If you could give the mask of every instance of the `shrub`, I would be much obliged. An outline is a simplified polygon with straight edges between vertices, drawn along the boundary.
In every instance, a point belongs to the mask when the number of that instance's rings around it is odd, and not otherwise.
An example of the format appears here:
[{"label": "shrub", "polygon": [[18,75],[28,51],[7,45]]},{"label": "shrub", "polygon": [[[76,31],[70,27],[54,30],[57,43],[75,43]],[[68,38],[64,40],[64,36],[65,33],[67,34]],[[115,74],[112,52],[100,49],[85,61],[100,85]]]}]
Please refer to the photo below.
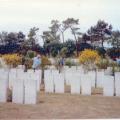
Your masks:
[{"label": "shrub", "polygon": [[41,66],[42,67],[44,68],[46,65],[51,65],[51,61],[45,56],[42,56],[41,63],[42,61]]},{"label": "shrub", "polygon": [[66,57],[67,52],[67,48],[65,47],[63,47],[60,52],[60,54],[62,57]]},{"label": "shrub", "polygon": [[70,59],[68,60],[66,60],[65,65],[71,67],[72,65],[72,63]]},{"label": "shrub", "polygon": [[36,54],[37,53],[31,50],[30,50],[28,51],[27,52],[27,57],[32,58],[34,58]]},{"label": "shrub", "polygon": [[107,69],[107,68],[109,65],[109,60],[105,59],[100,59],[98,63],[97,61],[97,67],[100,69]]},{"label": "shrub", "polygon": [[21,62],[22,58],[17,54],[5,54],[7,55],[3,55],[2,58],[4,59],[5,63],[11,67],[17,67],[17,65],[21,64]]},{"label": "shrub", "polygon": [[71,59],[69,58],[70,59],[66,59],[65,64],[67,66],[71,67],[72,66],[76,66],[78,64],[76,63]]},{"label": "shrub", "polygon": [[95,69],[96,67],[97,62],[100,60],[100,57],[98,53],[96,53],[98,52],[94,50],[90,50],[86,49],[87,50],[82,51],[79,57],[79,61],[81,65],[82,64],[84,68],[88,70]]},{"label": "shrub", "polygon": [[25,61],[24,65],[26,65],[28,69],[31,69],[32,68],[33,60],[31,58],[27,57],[25,57]]}]

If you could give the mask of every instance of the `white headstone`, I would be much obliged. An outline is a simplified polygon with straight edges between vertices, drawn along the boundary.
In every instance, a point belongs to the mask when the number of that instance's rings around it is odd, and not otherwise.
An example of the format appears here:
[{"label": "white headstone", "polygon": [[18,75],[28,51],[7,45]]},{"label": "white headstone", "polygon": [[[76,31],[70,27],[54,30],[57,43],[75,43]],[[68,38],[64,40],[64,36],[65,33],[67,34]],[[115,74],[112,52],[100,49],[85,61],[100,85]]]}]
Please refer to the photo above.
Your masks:
[{"label": "white headstone", "polygon": [[24,103],[27,104],[36,104],[37,102],[37,84],[35,80],[26,80],[25,82],[24,80],[25,90],[25,96]]},{"label": "white headstone", "polygon": [[114,88],[113,84],[114,80],[113,76],[106,75],[104,76],[103,89],[103,95],[106,96],[113,96],[114,90],[113,86]]},{"label": "white headstone", "polygon": [[45,71],[44,81],[45,83],[45,92],[49,93],[53,93],[54,92],[54,88],[53,75],[51,72],[52,71]]},{"label": "white headstone", "polygon": [[101,72],[97,72],[97,87],[103,87],[104,77],[104,72],[102,70]]},{"label": "white headstone", "polygon": [[71,81],[71,94],[80,94],[80,76],[75,74],[73,74],[73,79]]},{"label": "white headstone", "polygon": [[37,83],[37,91],[40,91],[41,78],[41,73],[37,72],[35,72],[31,73],[33,72],[29,73],[30,74],[30,78],[28,79],[35,80]]},{"label": "white headstone", "polygon": [[90,75],[86,74],[82,75],[81,76],[81,89],[82,95],[91,95],[91,79]]},{"label": "white headstone", "polygon": [[8,83],[7,85],[7,80],[1,79],[0,80],[0,102],[6,102],[7,100],[7,87]]},{"label": "white headstone", "polygon": [[9,73],[8,69],[1,69],[0,72],[0,80],[5,80],[7,85],[7,89],[9,86]]},{"label": "white headstone", "polygon": [[16,74],[12,72],[10,72],[9,75],[9,88],[11,89],[12,88],[14,83],[17,79]]},{"label": "white headstone", "polygon": [[70,82],[72,78],[73,80],[73,75],[70,73],[66,71],[65,76],[65,81],[66,85],[70,85]]},{"label": "white headstone", "polygon": [[64,78],[63,74],[61,74],[57,73],[59,74],[54,74],[54,81],[55,89],[55,93],[64,93]]},{"label": "white headstone", "polygon": [[12,102],[15,103],[23,104],[24,100],[24,85],[22,80],[16,80],[13,85],[12,94]]},{"label": "white headstone", "polygon": [[95,71],[92,71],[88,73],[91,79],[91,83],[92,87],[95,87]]}]

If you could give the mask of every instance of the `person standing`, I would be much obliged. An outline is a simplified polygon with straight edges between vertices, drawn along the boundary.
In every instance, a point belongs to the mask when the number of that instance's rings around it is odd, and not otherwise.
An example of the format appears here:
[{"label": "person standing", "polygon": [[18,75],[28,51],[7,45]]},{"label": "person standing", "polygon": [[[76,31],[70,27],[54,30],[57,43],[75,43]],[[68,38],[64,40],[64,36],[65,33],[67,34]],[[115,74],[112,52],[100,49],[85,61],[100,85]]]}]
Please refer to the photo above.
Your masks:
[{"label": "person standing", "polygon": [[59,72],[60,74],[62,70],[64,65],[64,58],[62,58],[64,57],[60,58],[58,62],[59,66]]},{"label": "person standing", "polygon": [[42,56],[38,55],[37,56],[33,58],[33,63],[32,67],[35,73],[35,70],[39,68],[41,64],[41,57]]}]

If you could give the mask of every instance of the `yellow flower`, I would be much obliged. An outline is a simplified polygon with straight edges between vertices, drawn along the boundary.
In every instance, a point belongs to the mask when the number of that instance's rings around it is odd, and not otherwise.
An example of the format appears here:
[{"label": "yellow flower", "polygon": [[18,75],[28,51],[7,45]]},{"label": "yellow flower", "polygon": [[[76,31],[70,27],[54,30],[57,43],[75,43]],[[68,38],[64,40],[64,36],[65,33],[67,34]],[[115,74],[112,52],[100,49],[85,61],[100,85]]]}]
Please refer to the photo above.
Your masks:
[{"label": "yellow flower", "polygon": [[79,62],[84,65],[94,64],[98,63],[98,62],[100,59],[100,57],[98,53],[96,52],[98,51],[86,49],[85,50],[81,52],[79,58]]},{"label": "yellow flower", "polygon": [[23,59],[17,54],[5,54],[7,55],[3,55],[2,57],[8,66],[9,65],[15,67],[21,63],[21,59]]}]

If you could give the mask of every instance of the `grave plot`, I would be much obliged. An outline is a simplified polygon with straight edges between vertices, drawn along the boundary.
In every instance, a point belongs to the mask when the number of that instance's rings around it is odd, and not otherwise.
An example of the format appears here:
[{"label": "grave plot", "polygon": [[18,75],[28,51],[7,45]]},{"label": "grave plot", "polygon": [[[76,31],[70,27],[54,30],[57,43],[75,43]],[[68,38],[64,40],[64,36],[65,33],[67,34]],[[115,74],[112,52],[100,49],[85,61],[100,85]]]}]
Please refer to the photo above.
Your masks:
[{"label": "grave plot", "polygon": [[103,95],[106,96],[113,96],[114,90],[113,86],[114,84],[113,85],[114,80],[113,76],[106,75],[104,76],[103,89]]},{"label": "grave plot", "polygon": [[7,91],[8,85],[7,80],[3,79],[0,78],[0,102],[7,102]]},{"label": "grave plot", "polygon": [[71,81],[71,94],[80,94],[80,76],[76,74],[73,74]]},{"label": "grave plot", "polygon": [[120,96],[120,73],[118,72],[116,73],[115,74],[115,82],[116,92],[116,96]]},{"label": "grave plot", "polygon": [[50,70],[46,70],[45,73],[44,79],[45,85],[45,92],[48,93],[53,93],[54,92],[54,88],[53,75],[51,71]]},{"label": "grave plot", "polygon": [[92,88],[91,78],[89,74],[84,74],[82,75],[81,76],[81,91],[82,95],[91,95],[91,86]]},{"label": "grave plot", "polygon": [[36,104],[37,102],[37,84],[35,80],[25,80],[24,82],[25,92],[24,97],[25,95],[24,99],[24,103],[27,104]]},{"label": "grave plot", "polygon": [[64,93],[64,78],[63,74],[61,74],[57,73],[59,74],[54,74],[54,83],[55,89],[55,93]]},{"label": "grave plot", "polygon": [[23,104],[24,102],[24,84],[22,83],[25,83],[21,80],[16,80],[13,85],[12,94],[12,102],[15,103]]}]

